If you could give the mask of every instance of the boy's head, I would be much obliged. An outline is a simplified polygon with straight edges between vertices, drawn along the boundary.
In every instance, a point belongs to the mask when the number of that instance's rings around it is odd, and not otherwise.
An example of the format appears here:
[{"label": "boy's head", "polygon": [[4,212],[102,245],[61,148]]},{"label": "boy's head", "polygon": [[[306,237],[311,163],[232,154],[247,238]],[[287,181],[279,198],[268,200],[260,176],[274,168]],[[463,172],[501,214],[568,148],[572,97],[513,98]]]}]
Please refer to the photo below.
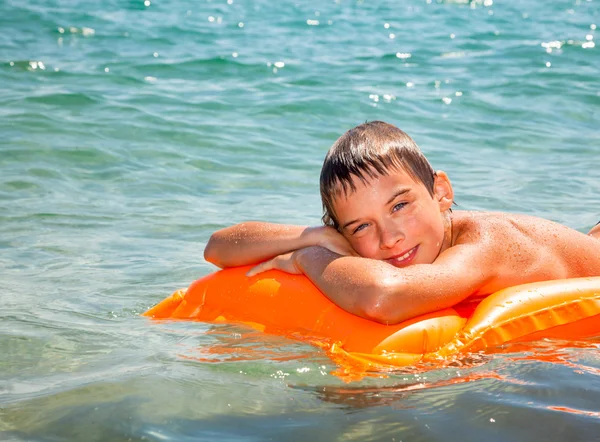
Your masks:
[{"label": "boy's head", "polygon": [[395,170],[401,170],[405,172],[415,181],[423,184],[432,197],[434,193],[435,172],[430,164],[414,141],[404,132],[393,125],[380,121],[375,121],[362,124],[348,131],[339,138],[329,150],[323,164],[320,179],[320,189],[324,212],[323,219],[324,224],[339,229],[339,222],[334,209],[334,200],[341,196],[346,197],[357,189],[354,180],[358,179],[364,183],[378,176],[386,175]]}]

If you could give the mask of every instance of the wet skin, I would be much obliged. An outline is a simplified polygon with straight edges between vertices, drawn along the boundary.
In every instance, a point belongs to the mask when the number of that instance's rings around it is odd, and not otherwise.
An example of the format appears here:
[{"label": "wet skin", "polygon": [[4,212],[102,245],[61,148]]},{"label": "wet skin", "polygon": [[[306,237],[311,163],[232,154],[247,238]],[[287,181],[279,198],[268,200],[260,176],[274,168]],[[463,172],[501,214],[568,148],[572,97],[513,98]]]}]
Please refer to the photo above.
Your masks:
[{"label": "wet skin", "polygon": [[261,262],[249,274],[255,274],[273,268],[292,273],[303,273],[334,303],[353,314],[384,323],[395,323],[429,312],[452,306],[470,296],[487,295],[503,288],[529,282],[586,276],[600,276],[600,244],[597,239],[551,221],[529,216],[502,213],[450,211],[453,195],[449,180],[443,172],[437,172],[433,194],[403,171],[395,171],[363,181],[355,177],[355,191],[339,195],[334,202],[335,214],[341,225],[341,234],[329,227],[312,228],[264,223],[245,223],[227,228],[213,234],[205,252],[206,259],[223,267]]},{"label": "wet skin", "polygon": [[379,176],[364,182],[357,178],[353,180],[356,190],[347,195],[340,193],[334,201],[334,208],[341,232],[356,252],[362,257],[385,261],[399,268],[417,264],[429,264],[435,261],[441,252],[451,245],[451,224],[448,211],[452,203],[452,188],[445,172],[436,174],[432,196],[422,183],[416,181],[403,170],[397,170],[392,174]]}]

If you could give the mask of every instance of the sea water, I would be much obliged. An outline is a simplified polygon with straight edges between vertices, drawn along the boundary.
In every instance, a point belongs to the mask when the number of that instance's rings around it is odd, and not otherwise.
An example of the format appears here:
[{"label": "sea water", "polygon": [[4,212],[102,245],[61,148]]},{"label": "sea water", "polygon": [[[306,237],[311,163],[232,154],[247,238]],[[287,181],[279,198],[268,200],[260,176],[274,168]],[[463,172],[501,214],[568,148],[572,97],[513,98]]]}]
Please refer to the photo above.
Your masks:
[{"label": "sea water", "polygon": [[214,326],[195,322],[156,323],[138,315],[176,289],[216,269],[203,260],[203,249],[212,231],[243,220],[262,220],[318,226],[321,214],[317,177],[326,151],[341,133],[366,120],[384,120],[403,128],[418,142],[435,167],[449,173],[460,209],[519,212],[548,218],[585,232],[600,219],[600,4],[597,0],[529,1],[507,0],[329,1],[163,0],[1,0],[0,7],[0,439],[20,441],[307,440],[364,440],[413,441],[600,440],[600,339],[575,342],[542,341],[530,346],[504,346],[498,353],[474,357],[453,367],[429,371],[405,370],[348,383],[333,374],[337,368],[320,348],[230,325]]}]

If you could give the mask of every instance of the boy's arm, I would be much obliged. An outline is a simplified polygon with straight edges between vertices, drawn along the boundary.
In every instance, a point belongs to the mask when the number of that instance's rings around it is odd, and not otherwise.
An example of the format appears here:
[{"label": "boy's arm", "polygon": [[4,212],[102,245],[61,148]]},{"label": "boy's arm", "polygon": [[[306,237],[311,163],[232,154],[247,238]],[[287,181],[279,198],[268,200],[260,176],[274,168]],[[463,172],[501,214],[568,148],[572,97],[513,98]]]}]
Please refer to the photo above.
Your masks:
[{"label": "boy's arm", "polygon": [[345,255],[354,253],[345,238],[334,229],[327,226],[311,227],[260,222],[245,222],[219,230],[212,235],[204,251],[204,259],[222,268],[253,264],[267,260],[279,255],[312,246],[321,246]]},{"label": "boy's arm", "polygon": [[331,300],[343,309],[356,315],[385,324],[395,324],[422,314],[453,306],[479,290],[493,277],[494,267],[475,245],[457,245],[442,253],[434,264],[419,264],[403,268],[397,268],[386,262],[351,256],[341,256],[320,247],[310,247],[294,252],[292,259],[297,269],[309,277],[316,286]]}]

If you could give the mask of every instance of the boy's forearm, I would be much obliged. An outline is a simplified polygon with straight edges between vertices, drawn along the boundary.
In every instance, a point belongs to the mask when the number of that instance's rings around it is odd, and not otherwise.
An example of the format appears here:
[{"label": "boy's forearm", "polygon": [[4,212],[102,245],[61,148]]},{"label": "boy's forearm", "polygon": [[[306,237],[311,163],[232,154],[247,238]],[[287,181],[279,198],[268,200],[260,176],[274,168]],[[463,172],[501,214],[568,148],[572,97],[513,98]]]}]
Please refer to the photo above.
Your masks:
[{"label": "boy's forearm", "polygon": [[446,303],[444,293],[433,288],[441,282],[427,281],[421,276],[422,272],[419,265],[403,269],[397,269],[383,261],[353,256],[342,256],[321,247],[311,247],[294,252],[295,266],[300,270],[333,302],[344,310],[363,318],[390,325],[399,323],[425,313],[452,305],[439,305]]},{"label": "boy's forearm", "polygon": [[380,318],[375,314],[382,294],[382,288],[378,275],[382,274],[380,267],[386,263],[355,256],[342,256],[325,248],[316,246],[306,248],[297,251],[294,255],[296,267],[310,279],[330,300],[343,309],[353,314],[366,318],[382,322]]},{"label": "boy's forearm", "polygon": [[302,226],[257,222],[244,222],[215,232],[211,237],[205,249],[204,254],[205,259],[221,268],[231,267],[257,263],[294,250],[312,245],[316,242],[316,236],[313,228]]},{"label": "boy's forearm", "polygon": [[385,324],[396,324],[423,314],[451,307],[477,291],[487,276],[479,271],[473,264],[466,269],[462,265],[459,271],[455,266],[442,265],[434,267],[430,264],[417,264],[400,269],[382,261],[353,256],[341,256],[322,247],[308,247],[294,253],[294,261],[297,269],[306,275],[330,300],[343,309],[358,316]]}]

